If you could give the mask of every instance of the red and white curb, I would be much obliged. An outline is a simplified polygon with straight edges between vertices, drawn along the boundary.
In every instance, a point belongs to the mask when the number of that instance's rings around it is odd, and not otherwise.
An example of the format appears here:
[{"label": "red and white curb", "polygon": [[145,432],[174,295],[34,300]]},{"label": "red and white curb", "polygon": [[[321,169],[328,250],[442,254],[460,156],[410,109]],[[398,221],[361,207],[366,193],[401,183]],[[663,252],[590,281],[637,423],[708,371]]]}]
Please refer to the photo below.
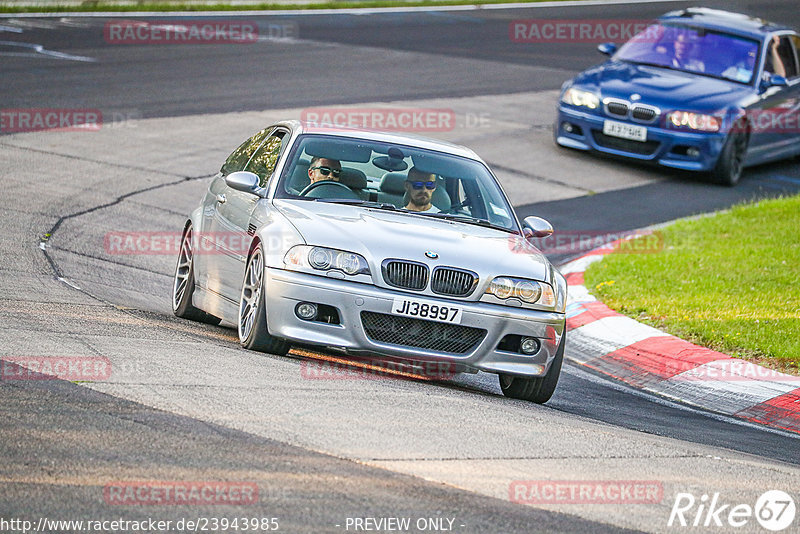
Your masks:
[{"label": "red and white curb", "polygon": [[567,320],[569,359],[581,365],[624,382],[631,386],[709,410],[800,434],[800,377],[780,373],[691,343],[648,326],[615,312],[591,295],[584,284],[584,272],[590,264],[600,260],[615,249],[613,243],[591,252],[561,267],[569,286]]}]

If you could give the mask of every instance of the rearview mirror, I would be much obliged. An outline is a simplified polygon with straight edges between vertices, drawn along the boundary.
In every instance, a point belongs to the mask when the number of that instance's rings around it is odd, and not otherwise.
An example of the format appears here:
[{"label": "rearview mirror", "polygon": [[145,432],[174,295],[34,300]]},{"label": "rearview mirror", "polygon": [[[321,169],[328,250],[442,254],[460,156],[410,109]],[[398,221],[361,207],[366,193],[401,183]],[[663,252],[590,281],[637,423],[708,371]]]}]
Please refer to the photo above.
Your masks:
[{"label": "rearview mirror", "polygon": [[603,54],[610,56],[614,54],[617,50],[617,45],[609,42],[610,43],[603,43],[597,46],[597,50]]},{"label": "rearview mirror", "polygon": [[225,177],[226,184],[233,189],[247,193],[253,194],[264,197],[265,190],[259,186],[259,177],[254,173],[246,171],[238,171],[230,174]]},{"label": "rearview mirror", "polygon": [[544,238],[552,235],[554,230],[551,224],[547,221],[539,217],[530,216],[523,219],[523,232],[526,238]]}]

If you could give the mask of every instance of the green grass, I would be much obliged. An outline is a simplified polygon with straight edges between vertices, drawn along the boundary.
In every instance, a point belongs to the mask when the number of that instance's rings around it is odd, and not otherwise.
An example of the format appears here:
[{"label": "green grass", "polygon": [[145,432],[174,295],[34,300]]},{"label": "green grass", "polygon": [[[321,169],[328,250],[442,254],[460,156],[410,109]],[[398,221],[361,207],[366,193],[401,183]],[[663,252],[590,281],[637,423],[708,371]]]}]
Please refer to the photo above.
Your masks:
[{"label": "green grass", "polygon": [[610,307],[626,315],[703,346],[787,372],[800,374],[800,196],[739,205],[728,211],[694,220],[679,221],[658,232],[663,238],[663,249],[650,253],[615,253],[589,267],[585,275],[587,289]]},{"label": "green grass", "polygon": [[[333,9],[358,8],[412,7],[426,7],[454,5],[496,4],[508,2],[510,0],[446,0],[442,1],[424,0],[369,0],[361,1],[331,0],[305,4],[297,4],[258,2],[232,5],[224,3],[212,4],[196,4],[179,2],[143,2],[123,5],[101,2],[84,2],[79,5],[48,5],[44,6],[0,4],[0,13],[53,13],[76,12],[93,12],[188,11],[192,12],[219,11],[286,10]],[[521,0],[521,3],[537,3],[547,0]]]}]

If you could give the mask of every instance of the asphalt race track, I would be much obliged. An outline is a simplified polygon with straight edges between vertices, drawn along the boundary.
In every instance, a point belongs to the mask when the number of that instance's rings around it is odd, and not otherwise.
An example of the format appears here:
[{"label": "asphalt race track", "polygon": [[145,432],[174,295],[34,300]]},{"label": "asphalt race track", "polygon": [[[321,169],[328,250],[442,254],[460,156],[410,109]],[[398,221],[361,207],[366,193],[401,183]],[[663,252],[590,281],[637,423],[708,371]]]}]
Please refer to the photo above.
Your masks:
[{"label": "asphalt race track", "polygon": [[[0,358],[57,356],[99,358],[111,365],[112,376],[90,382],[0,379],[0,532],[18,531],[1,520],[165,520],[178,532],[177,521],[219,518],[277,518],[280,532],[344,532],[357,530],[355,518],[411,518],[410,532],[546,532],[685,531],[667,522],[678,494],[718,495],[721,503],[753,505],[766,490],[783,490],[800,499],[800,439],[643,394],[566,364],[555,397],[543,406],[503,398],[494,375],[469,375],[443,381],[409,380],[367,373],[357,364],[338,380],[315,379],[307,370],[322,354],[263,355],[238,348],[235,329],[190,323],[172,316],[169,299],[176,250],[123,255],[107,246],[110,232],[177,232],[223,160],[243,139],[274,120],[299,117],[310,108],[431,108],[452,110],[457,126],[429,134],[473,147],[495,170],[521,215],[540,214],[559,230],[600,236],[728,207],[737,202],[800,192],[800,167],[795,160],[749,169],[737,188],[721,188],[698,177],[556,149],[550,131],[558,88],[566,78],[601,59],[591,43],[519,44],[509,39],[509,22],[519,19],[646,19],[696,2],[650,2],[599,6],[254,16],[264,38],[247,45],[118,45],[104,41],[102,17],[0,18],[0,96],[3,109],[81,109],[102,111],[105,124],[97,131],[3,133],[0,137],[4,205],[0,212]],[[659,498],[644,503],[566,502],[526,505],[512,502],[515,481],[592,481],[601,485],[635,481],[660,487]],[[175,481],[256,485],[258,497],[250,503],[125,505],[113,501],[113,490],[135,480],[155,487]],[[781,0],[762,5],[746,1],[706,2],[708,6],[744,9],[800,28],[795,0]],[[763,532],[755,517],[736,532]],[[579,253],[569,249],[552,256],[557,263]],[[709,524],[692,531],[730,531]],[[89,531],[74,525],[45,531]],[[786,532],[800,530],[800,518]]]}]

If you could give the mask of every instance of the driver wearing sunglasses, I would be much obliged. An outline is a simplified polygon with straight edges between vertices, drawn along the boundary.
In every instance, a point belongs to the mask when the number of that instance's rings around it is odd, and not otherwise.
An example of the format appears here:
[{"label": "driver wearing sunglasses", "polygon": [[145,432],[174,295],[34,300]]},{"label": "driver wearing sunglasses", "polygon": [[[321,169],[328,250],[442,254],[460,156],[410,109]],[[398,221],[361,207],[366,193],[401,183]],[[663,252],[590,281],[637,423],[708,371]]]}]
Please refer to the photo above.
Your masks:
[{"label": "driver wearing sunglasses", "polygon": [[308,175],[311,183],[327,180],[339,181],[339,177],[341,173],[341,165],[338,160],[319,157],[314,157],[309,164]]},{"label": "driver wearing sunglasses", "polygon": [[407,210],[419,212],[440,212],[431,202],[432,195],[437,186],[436,177],[434,174],[424,172],[412,167],[408,172],[407,178],[404,184],[409,201],[405,207]]}]

